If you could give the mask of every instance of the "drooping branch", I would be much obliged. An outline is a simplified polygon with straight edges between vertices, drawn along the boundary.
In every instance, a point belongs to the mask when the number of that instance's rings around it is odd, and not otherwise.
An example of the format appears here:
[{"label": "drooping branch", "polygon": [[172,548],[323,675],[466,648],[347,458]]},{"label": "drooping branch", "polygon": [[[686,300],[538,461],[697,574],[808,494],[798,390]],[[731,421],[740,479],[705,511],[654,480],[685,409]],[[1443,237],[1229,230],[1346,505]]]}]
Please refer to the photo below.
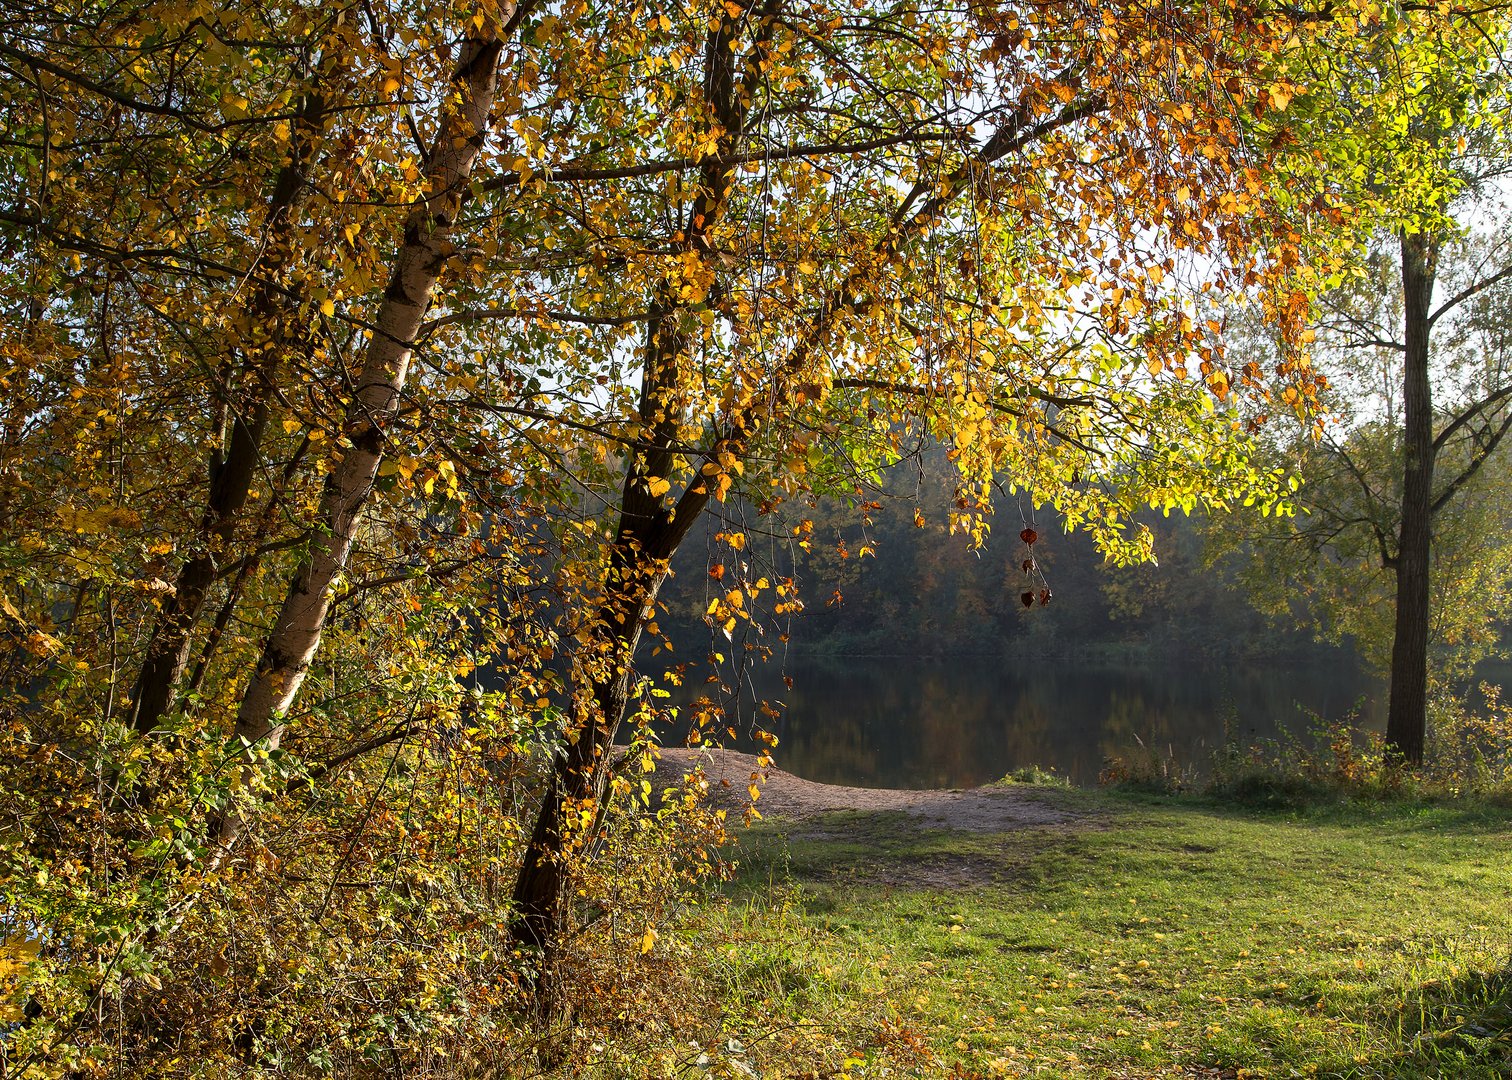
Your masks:
[{"label": "drooping branch", "polygon": [[[1360,488],[1367,507],[1379,504],[1381,500],[1379,495],[1370,484],[1367,477],[1344,446],[1336,446],[1333,451],[1343,463]],[[1393,569],[1397,560],[1390,550],[1390,538],[1374,515],[1366,515],[1358,520],[1367,523],[1376,541],[1382,569]]]}]

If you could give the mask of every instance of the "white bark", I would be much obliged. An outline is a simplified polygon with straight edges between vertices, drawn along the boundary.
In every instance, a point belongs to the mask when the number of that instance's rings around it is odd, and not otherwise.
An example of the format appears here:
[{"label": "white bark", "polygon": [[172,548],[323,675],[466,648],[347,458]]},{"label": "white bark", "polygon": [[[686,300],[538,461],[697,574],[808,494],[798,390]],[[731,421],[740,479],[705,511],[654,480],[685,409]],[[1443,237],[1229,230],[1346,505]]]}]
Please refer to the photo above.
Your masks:
[{"label": "white bark", "polygon": [[[319,645],[335,582],[346,566],[358,522],[385,452],[385,428],[394,416],[403,391],[415,339],[438,280],[455,247],[451,240],[475,160],[484,142],[495,93],[500,39],[492,34],[467,39],[461,47],[452,94],[429,152],[429,196],[413,210],[405,224],[403,240],[359,374],[344,425],[345,451],[326,483],[312,543],[290,586],[278,618],[240,705],[234,733],[251,747],[276,748],[283,729],[282,720],[299,689]],[[221,840],[228,843],[241,828],[233,814],[228,819]],[[513,14],[515,5],[506,5],[505,18]]]}]

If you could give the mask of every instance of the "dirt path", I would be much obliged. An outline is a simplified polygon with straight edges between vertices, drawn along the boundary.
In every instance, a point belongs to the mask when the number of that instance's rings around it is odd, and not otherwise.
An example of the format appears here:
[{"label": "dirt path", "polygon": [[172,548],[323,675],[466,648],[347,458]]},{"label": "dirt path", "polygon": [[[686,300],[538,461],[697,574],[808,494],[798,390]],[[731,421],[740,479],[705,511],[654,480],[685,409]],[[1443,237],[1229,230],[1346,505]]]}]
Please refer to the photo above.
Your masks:
[{"label": "dirt path", "polygon": [[761,770],[754,756],[729,750],[663,748],[657,771],[658,780],[665,785],[676,784],[695,764],[702,763],[717,804],[739,813],[749,804],[748,786],[755,778],[762,791],[756,806],[764,818],[796,821],[833,811],[901,811],[918,819],[921,827],[992,833],[1009,832],[1028,827],[1064,826],[1086,821],[1086,816],[1059,807],[1034,788],[997,785],[969,789],[897,790],[830,785],[804,780],[775,767]]}]

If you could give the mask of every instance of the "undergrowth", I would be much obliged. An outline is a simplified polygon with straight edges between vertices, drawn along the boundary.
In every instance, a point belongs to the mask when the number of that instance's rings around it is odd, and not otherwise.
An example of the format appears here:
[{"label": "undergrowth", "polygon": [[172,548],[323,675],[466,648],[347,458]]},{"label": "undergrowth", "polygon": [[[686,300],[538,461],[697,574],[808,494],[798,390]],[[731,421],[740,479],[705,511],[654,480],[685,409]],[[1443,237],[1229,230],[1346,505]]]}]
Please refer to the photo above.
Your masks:
[{"label": "undergrowth", "polygon": [[1493,805],[1512,806],[1512,708],[1502,702],[1498,686],[1481,684],[1479,709],[1441,688],[1431,698],[1425,764],[1411,769],[1389,759],[1381,733],[1362,729],[1357,708],[1332,721],[1312,712],[1305,736],[1284,732],[1275,739],[1245,744],[1236,735],[1238,725],[1232,714],[1225,720],[1225,736],[1206,769],[1154,751],[1108,760],[1099,779],[1104,787],[1157,794],[1202,794],[1224,802],[1267,808],[1297,808],[1337,802],[1438,801],[1470,798]]}]

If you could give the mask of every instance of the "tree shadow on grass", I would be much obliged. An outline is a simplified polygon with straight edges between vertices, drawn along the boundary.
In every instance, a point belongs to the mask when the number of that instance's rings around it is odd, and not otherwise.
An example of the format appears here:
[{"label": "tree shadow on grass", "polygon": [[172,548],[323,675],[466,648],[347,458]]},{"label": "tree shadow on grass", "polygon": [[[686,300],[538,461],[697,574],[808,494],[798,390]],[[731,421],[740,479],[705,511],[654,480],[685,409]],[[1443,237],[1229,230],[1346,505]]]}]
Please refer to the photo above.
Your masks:
[{"label": "tree shadow on grass", "polygon": [[1253,821],[1291,822],[1349,828],[1388,829],[1401,832],[1432,831],[1448,835],[1463,835],[1512,830],[1512,808],[1497,800],[1472,798],[1454,799],[1428,799],[1401,797],[1369,797],[1324,784],[1314,784],[1295,778],[1251,777],[1220,791],[1199,795],[1171,795],[1130,789],[1116,792],[1113,796],[1135,806],[1157,806]]},{"label": "tree shadow on grass", "polygon": [[822,889],[876,888],[885,892],[921,890],[948,892],[976,886],[1004,887],[1027,877],[1032,866],[1056,844],[1063,844],[1072,834],[1052,827],[1023,829],[1013,833],[975,833],[929,827],[907,813],[885,811],[845,812],[827,814],[795,823],[769,825],[744,832],[728,854],[738,865],[736,877],[724,887],[725,894],[737,898],[766,891],[774,882],[795,882]]}]

